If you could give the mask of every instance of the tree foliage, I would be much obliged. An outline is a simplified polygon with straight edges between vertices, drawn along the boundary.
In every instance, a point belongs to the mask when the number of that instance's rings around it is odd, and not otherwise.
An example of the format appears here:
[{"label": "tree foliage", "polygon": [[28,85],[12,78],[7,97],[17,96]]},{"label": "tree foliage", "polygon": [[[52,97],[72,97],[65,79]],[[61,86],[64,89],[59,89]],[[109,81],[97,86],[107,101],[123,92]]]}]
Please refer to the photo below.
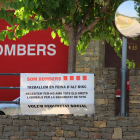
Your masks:
[{"label": "tree foliage", "polygon": [[[85,54],[84,53],[91,39],[95,40],[99,40],[103,38],[112,46],[119,57],[121,58],[121,51],[122,41],[119,33],[114,27],[112,23],[114,19],[115,12],[117,8],[124,0],[13,0],[10,4],[8,0],[0,0],[5,3],[5,7],[7,10],[9,6],[15,9],[14,15],[11,13],[7,13],[4,8],[1,8],[0,17],[2,19],[4,18],[9,24],[10,22],[11,27],[7,27],[7,30],[0,32],[0,40],[4,40],[7,34],[9,39],[13,39],[15,40],[20,38],[25,35],[30,31],[40,30],[41,29],[45,30],[49,27],[53,29],[52,36],[52,38],[55,38],[57,32],[60,39],[60,41],[66,45],[70,45],[72,43],[70,38],[70,34],[73,28],[74,34],[73,43],[81,54]],[[127,59],[128,68],[135,67],[135,63],[131,62]],[[15,24],[17,25],[15,28]]]},{"label": "tree foliage", "polygon": [[138,16],[140,17],[140,3],[136,2],[134,2],[135,6],[134,4],[134,8],[136,11]]}]

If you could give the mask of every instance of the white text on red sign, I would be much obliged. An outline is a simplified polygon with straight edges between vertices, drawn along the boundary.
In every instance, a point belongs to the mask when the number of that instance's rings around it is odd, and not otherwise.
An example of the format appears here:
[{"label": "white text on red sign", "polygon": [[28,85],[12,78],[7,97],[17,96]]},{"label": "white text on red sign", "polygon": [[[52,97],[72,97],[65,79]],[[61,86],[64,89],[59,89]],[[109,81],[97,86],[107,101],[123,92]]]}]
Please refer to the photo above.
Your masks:
[{"label": "white text on red sign", "polygon": [[[6,56],[13,56],[11,55],[15,56],[15,55],[19,56],[23,56],[27,54],[29,56],[38,56],[42,53],[45,57],[46,54],[50,56],[54,56],[56,53],[56,49],[55,51],[56,46],[53,44],[49,44],[46,48],[46,45],[44,44],[28,44],[27,46],[24,44],[12,44],[10,48],[8,44],[5,44],[4,48],[1,44],[0,47],[0,55],[4,54]],[[16,53],[17,51],[17,55]]]}]

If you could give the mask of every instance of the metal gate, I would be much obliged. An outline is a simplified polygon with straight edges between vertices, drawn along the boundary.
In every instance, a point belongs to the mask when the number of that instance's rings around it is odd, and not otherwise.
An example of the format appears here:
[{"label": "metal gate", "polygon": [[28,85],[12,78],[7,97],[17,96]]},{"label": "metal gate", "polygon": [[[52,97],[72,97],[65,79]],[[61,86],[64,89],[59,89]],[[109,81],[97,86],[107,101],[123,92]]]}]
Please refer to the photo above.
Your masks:
[{"label": "metal gate", "polygon": [[[9,75],[16,76],[20,76],[20,73],[0,73],[0,76],[4,76],[2,75],[9,76]],[[19,104],[19,102],[11,101],[0,101],[0,103],[5,103],[8,104],[6,103],[11,104]],[[1,87],[0,85],[0,89],[12,89],[10,90],[15,89],[20,89],[20,87]]]}]

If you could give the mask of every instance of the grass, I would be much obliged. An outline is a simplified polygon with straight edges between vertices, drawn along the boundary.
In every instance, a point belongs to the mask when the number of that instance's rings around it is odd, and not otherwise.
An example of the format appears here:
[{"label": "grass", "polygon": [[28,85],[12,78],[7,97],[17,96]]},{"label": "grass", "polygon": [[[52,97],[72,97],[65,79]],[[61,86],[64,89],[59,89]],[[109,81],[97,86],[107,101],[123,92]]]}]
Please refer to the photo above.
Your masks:
[{"label": "grass", "polygon": [[[131,26],[135,23],[132,18],[120,15],[118,15],[117,18],[116,23],[117,27],[123,29],[127,27]],[[127,23],[126,21],[127,19]]]}]

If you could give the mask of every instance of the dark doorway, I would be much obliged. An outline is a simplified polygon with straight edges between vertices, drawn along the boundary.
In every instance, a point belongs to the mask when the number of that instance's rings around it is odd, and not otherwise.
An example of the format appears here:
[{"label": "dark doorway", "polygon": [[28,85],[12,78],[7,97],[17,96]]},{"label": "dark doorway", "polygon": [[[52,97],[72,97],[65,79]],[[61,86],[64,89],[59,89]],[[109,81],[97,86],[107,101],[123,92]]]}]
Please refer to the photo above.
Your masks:
[{"label": "dark doorway", "polygon": [[[121,67],[121,58],[118,56],[117,55],[115,51],[114,52],[114,47],[111,47],[106,41],[105,50],[105,67],[115,67],[117,70],[117,89],[121,89],[121,69],[120,71]],[[135,40],[128,38],[127,41],[127,57],[130,61],[134,61],[136,65],[135,64],[135,68],[140,68],[140,59],[139,57],[140,53],[139,55],[140,49],[140,36]],[[120,111],[120,98],[117,98],[116,101],[116,115],[118,115]],[[126,110],[128,114],[129,111],[129,91],[127,91],[127,99]],[[127,72],[127,80],[129,80],[129,69]]]}]

